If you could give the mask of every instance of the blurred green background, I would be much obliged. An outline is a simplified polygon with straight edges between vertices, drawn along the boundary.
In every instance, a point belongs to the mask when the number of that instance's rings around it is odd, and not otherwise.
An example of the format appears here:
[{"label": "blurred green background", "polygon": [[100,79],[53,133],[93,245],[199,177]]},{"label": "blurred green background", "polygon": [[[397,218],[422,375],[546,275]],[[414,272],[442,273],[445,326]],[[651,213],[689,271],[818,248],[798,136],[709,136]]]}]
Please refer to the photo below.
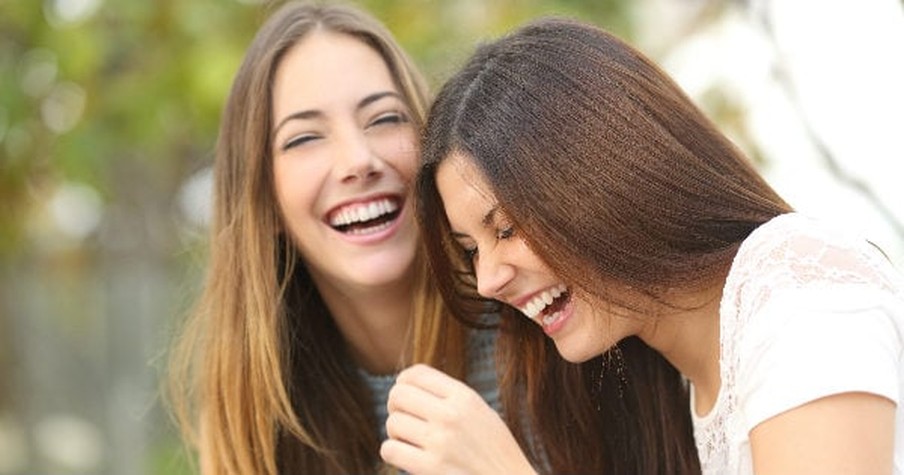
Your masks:
[{"label": "blurred green background", "polygon": [[[252,0],[0,0],[0,473],[189,474],[186,457],[160,399],[158,385],[170,339],[199,288],[202,273],[209,174],[220,111],[245,48],[272,5]],[[678,47],[730,23],[756,29],[748,3],[691,0],[504,0],[375,0],[358,2],[385,22],[424,71],[435,89],[466,56],[477,41],[497,35],[530,18],[551,13],[575,16],[597,23],[632,41],[657,60],[669,60]],[[765,170],[771,159],[751,130],[748,108],[723,82],[697,83],[692,95]],[[894,255],[901,242],[900,226],[886,201],[872,197],[859,192],[885,224],[875,228]],[[818,163],[826,163],[826,152],[810,142]],[[804,126],[799,135],[812,140]]]}]

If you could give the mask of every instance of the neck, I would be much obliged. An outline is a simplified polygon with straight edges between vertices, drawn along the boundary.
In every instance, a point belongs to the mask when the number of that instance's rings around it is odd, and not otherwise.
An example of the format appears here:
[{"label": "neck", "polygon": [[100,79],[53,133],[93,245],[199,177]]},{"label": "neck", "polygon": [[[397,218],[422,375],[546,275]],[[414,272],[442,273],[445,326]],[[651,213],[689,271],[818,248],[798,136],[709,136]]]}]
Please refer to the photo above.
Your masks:
[{"label": "neck", "polygon": [[719,284],[704,291],[690,293],[670,300],[678,305],[679,310],[673,310],[674,313],[655,319],[655,323],[644,329],[639,336],[650,346],[658,351],[693,384],[695,393],[695,411],[699,414],[707,414],[715,403],[721,386],[720,365],[720,301],[724,282],[720,280]]},{"label": "neck", "polygon": [[373,374],[387,374],[395,372],[406,366],[410,358],[410,328],[414,305],[414,288],[413,279],[408,278],[385,286],[362,288],[339,288],[332,286],[318,284],[318,288],[340,331],[347,342],[351,355],[359,366]]}]

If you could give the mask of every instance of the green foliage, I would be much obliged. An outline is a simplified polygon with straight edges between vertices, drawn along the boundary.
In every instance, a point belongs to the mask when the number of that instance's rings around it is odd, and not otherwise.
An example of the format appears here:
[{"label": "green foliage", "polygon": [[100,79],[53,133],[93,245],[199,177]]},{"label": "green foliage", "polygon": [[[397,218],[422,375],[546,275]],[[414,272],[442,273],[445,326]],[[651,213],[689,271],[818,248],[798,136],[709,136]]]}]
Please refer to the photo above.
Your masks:
[{"label": "green foliage", "polygon": [[126,1],[103,2],[93,16],[69,23],[55,19],[49,2],[4,2],[0,14],[0,100],[0,202],[0,259],[28,245],[24,229],[30,218],[29,213],[41,209],[48,196],[61,181],[77,181],[93,187],[110,203],[118,199],[115,190],[122,187],[118,170],[133,161],[160,194],[157,199],[170,200],[185,175],[206,159],[215,137],[220,109],[234,72],[260,18],[257,6],[221,0],[138,2]]}]

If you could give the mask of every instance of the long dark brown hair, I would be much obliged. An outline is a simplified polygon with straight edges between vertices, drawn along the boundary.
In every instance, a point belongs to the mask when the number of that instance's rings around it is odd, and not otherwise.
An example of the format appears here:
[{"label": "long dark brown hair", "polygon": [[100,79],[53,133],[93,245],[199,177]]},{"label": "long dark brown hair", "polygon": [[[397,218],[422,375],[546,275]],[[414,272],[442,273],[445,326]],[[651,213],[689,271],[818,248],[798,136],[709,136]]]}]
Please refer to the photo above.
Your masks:
[{"label": "long dark brown hair", "polygon": [[[223,113],[214,166],[214,209],[206,286],[173,350],[168,390],[173,408],[187,439],[197,448],[203,473],[274,475],[278,473],[373,473],[381,467],[377,424],[369,391],[356,369],[344,339],[290,239],[279,237],[285,234],[274,189],[272,166],[272,85],[276,69],[287,52],[317,28],[352,36],[377,51],[385,62],[416,127],[422,128],[428,99],[424,81],[385,27],[367,13],[349,6],[288,2],[275,11],[258,31],[235,78]],[[466,373],[465,346],[467,328],[452,318],[440,318],[446,312],[421,248],[416,263],[416,284],[412,294],[412,360],[435,365],[460,378]]]},{"label": "long dark brown hair", "polygon": [[[600,29],[568,19],[549,18],[533,22],[507,36],[479,47],[463,68],[444,85],[432,107],[425,132],[422,167],[417,178],[418,213],[434,271],[448,300],[463,316],[486,306],[476,294],[474,276],[455,247],[434,178],[439,164],[455,152],[470,158],[483,173],[498,203],[528,245],[565,281],[616,308],[631,308],[629,301],[613,301],[609,289],[645,296],[669,309],[669,289],[711,285],[728,268],[740,242],[760,224],[790,209],[738,151],[660,68],[628,45]],[[635,337],[623,340],[606,354],[581,364],[566,363],[535,324],[503,306],[504,323],[501,341],[502,398],[507,409],[523,397],[527,402],[529,417],[507,416],[523,445],[535,448],[535,461],[545,454],[553,473],[699,473],[685,380],[664,358]]]}]

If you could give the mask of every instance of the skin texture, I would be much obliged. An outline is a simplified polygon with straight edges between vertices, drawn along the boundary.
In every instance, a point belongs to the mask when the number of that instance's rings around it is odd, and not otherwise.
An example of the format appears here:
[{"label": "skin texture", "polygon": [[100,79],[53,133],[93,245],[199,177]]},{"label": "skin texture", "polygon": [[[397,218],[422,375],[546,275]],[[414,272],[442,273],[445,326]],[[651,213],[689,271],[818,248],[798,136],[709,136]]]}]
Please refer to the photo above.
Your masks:
[{"label": "skin texture", "polygon": [[[273,95],[275,132],[273,142],[274,178],[279,206],[292,237],[326,303],[333,309],[334,318],[359,352],[358,361],[376,371],[391,371],[395,365],[407,330],[406,294],[413,286],[412,270],[417,248],[417,231],[406,193],[417,162],[414,128],[385,63],[375,50],[349,35],[316,30],[289,51],[276,72]],[[354,214],[359,204],[380,203],[384,197],[401,207],[401,214],[384,230],[358,235],[341,232],[330,225],[330,219],[345,208]]]},{"label": "skin texture", "polygon": [[751,430],[750,437],[754,468],[758,475],[803,474],[892,474],[894,442],[894,403],[882,397],[864,393],[844,393],[815,400],[762,422]]}]

